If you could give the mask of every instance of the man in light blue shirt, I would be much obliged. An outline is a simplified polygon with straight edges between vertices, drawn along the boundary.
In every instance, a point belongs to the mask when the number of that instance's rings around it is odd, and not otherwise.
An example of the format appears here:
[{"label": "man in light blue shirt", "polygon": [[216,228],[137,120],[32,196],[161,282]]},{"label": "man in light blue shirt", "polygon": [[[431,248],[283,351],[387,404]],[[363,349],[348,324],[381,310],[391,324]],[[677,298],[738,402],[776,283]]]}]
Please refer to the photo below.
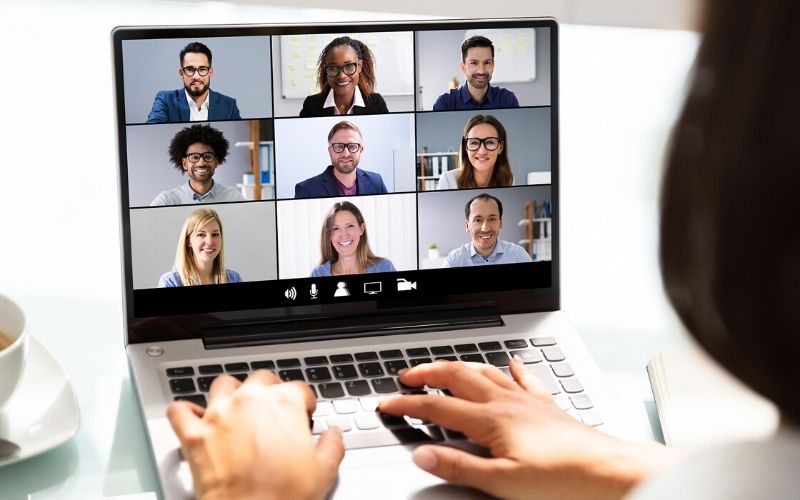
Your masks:
[{"label": "man in light blue shirt", "polygon": [[459,267],[483,265],[504,264],[532,262],[531,257],[522,247],[513,243],[499,239],[499,234],[502,227],[502,204],[500,200],[486,193],[482,193],[470,199],[465,206],[466,225],[466,231],[471,234],[472,240],[468,243],[450,252],[447,257],[444,267]]}]

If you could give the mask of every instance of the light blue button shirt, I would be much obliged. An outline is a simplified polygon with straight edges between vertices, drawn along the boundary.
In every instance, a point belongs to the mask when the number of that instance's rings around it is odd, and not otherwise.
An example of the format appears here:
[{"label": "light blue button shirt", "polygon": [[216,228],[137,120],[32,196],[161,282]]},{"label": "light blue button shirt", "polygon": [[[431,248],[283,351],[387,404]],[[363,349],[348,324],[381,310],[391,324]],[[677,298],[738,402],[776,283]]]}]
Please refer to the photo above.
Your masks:
[{"label": "light blue button shirt", "polygon": [[244,197],[239,190],[234,187],[224,185],[214,182],[210,190],[206,193],[202,195],[198,194],[191,188],[188,182],[173,189],[161,192],[151,203],[151,206],[182,205],[189,204],[216,203],[242,201],[246,201]]},{"label": "light blue button shirt", "polygon": [[488,257],[484,257],[477,253],[471,241],[470,242],[450,252],[447,257],[444,267],[460,267],[484,265],[505,264],[531,262],[532,260],[526,251],[520,246],[510,242],[499,239],[493,251]]}]

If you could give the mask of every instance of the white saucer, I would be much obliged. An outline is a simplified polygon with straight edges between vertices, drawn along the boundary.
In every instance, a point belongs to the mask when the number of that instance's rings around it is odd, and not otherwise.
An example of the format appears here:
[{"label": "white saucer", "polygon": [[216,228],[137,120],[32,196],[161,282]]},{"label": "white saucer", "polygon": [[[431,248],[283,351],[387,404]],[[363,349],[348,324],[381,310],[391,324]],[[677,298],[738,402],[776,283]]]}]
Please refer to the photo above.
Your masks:
[{"label": "white saucer", "polygon": [[30,336],[28,356],[24,372],[15,393],[0,413],[0,436],[20,446],[20,451],[12,455],[0,458],[0,467],[26,459],[49,450],[65,442],[74,436],[79,426],[79,408],[71,385],[64,371],[52,355],[36,337]]}]

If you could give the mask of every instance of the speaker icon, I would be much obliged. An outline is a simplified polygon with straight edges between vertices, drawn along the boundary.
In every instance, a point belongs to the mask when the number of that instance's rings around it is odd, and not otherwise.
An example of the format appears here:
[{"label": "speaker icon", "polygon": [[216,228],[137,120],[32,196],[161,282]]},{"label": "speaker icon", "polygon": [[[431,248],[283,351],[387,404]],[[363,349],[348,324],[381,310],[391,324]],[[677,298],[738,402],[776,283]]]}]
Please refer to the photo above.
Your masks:
[{"label": "speaker icon", "polygon": [[286,298],[291,300],[295,300],[297,296],[297,291],[295,287],[291,287],[291,288],[286,289],[284,294]]}]

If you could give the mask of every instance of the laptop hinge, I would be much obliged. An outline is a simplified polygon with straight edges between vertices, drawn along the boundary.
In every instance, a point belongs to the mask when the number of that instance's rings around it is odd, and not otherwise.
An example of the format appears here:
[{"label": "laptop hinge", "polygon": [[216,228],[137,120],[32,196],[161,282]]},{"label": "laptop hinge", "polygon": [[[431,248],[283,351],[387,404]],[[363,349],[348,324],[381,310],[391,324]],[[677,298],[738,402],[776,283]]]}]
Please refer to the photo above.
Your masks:
[{"label": "laptop hinge", "polygon": [[304,342],[372,336],[377,336],[502,326],[502,318],[492,303],[483,302],[479,304],[442,305],[423,307],[390,309],[358,314],[334,315],[319,315],[215,326],[202,329],[201,333],[205,348],[211,349]]}]

